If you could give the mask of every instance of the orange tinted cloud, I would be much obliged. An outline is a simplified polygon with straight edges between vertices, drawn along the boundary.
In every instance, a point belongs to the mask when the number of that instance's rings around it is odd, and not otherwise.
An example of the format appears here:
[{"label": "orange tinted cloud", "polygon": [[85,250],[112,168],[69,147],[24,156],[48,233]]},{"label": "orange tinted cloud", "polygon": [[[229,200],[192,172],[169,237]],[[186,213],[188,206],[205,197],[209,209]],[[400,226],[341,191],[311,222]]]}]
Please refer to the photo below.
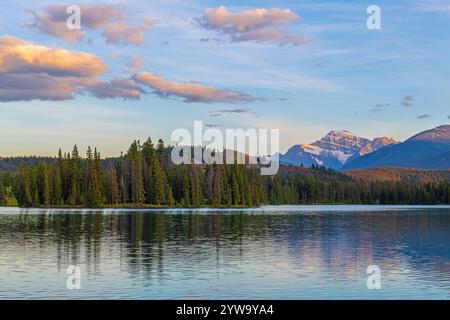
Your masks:
[{"label": "orange tinted cloud", "polygon": [[278,9],[280,8],[247,10],[231,13],[226,7],[222,6],[216,9],[206,9],[200,23],[203,27],[220,31],[231,36],[232,41],[250,41],[265,42],[281,44],[291,44],[296,45],[305,42],[304,38],[299,36],[286,34],[280,28],[280,26],[288,24],[300,19],[300,17],[289,9]]},{"label": "orange tinted cloud", "polygon": [[55,37],[62,38],[71,43],[84,39],[85,35],[84,31],[89,29],[102,31],[102,36],[106,39],[107,43],[120,44],[132,44],[139,45],[144,42],[144,34],[153,24],[155,20],[148,18],[142,19],[141,23],[136,25],[129,23],[129,18],[124,7],[118,4],[103,4],[99,5],[80,5],[81,15],[81,30],[71,30],[67,28],[66,21],[70,15],[66,11],[68,5],[53,5],[45,7],[42,12],[37,12],[31,11],[34,17],[33,21],[29,23],[27,27],[36,28],[43,33],[51,35]]},{"label": "orange tinted cloud", "polygon": [[269,10],[265,9],[246,10],[234,13],[229,12],[226,7],[222,6],[217,9],[206,9],[204,16],[205,20],[210,27],[237,32],[244,32],[248,31],[276,25],[285,24],[299,19],[299,17],[289,9],[282,9],[274,8]]},{"label": "orange tinted cloud", "polygon": [[0,39],[0,72],[5,73],[44,72],[50,75],[61,76],[70,76],[83,77],[96,76],[105,72],[107,67],[101,58],[91,54],[82,52],[73,52],[63,49],[54,49],[40,45],[33,44],[11,36],[2,36]]},{"label": "orange tinted cloud", "polygon": [[145,85],[152,89],[155,94],[165,97],[171,96],[175,96],[183,98],[185,102],[216,103],[220,102],[225,103],[242,103],[254,101],[257,99],[247,94],[239,92],[219,89],[212,87],[205,86],[196,82],[187,82],[183,83],[174,81],[169,81],[149,72],[140,72],[134,75],[133,79],[137,82]]},{"label": "orange tinted cloud", "polygon": [[131,72],[135,71],[143,66],[144,66],[145,62],[143,59],[136,55],[132,55],[126,69],[127,72]]},{"label": "orange tinted cloud", "polygon": [[[257,100],[251,96],[240,92],[209,87],[192,81],[184,83],[173,81],[168,81],[154,74],[147,72],[140,72],[128,79],[122,78],[114,78],[108,82],[99,79],[107,70],[106,64],[100,57],[84,52],[78,52],[43,46],[10,36],[1,36],[0,41],[0,101],[6,102],[10,101],[49,100],[64,100],[73,99],[74,95],[86,93],[101,99],[108,98],[139,99],[142,94],[146,94],[144,87],[150,88],[152,92],[162,97],[175,96],[183,98],[185,102],[194,102],[213,103],[217,102],[232,103],[243,103]],[[144,62],[138,57],[134,55],[129,67],[133,69],[140,68]]]},{"label": "orange tinted cloud", "polygon": [[107,70],[107,66],[101,58],[85,52],[77,52],[34,44],[11,36],[1,36],[0,41],[0,101],[6,102],[11,101],[25,101],[37,99],[42,100],[62,100],[73,99],[75,94],[80,94],[86,91],[98,97],[105,98],[120,97],[134,99],[139,98],[139,87],[130,80],[113,79],[110,83],[105,83],[97,78]]}]

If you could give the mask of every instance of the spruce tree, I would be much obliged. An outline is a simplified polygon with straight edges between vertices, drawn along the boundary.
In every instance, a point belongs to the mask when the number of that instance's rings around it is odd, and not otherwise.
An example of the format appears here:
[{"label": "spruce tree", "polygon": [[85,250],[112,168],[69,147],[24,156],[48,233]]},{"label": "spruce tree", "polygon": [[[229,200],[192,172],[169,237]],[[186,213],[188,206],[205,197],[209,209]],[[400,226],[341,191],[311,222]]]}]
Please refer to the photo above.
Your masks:
[{"label": "spruce tree", "polygon": [[108,203],[112,205],[117,204],[118,204],[120,200],[119,193],[119,187],[117,179],[117,176],[112,163],[110,160],[109,164],[107,176],[107,181],[106,188]]},{"label": "spruce tree", "polygon": [[185,169],[183,172],[182,185],[182,197],[180,202],[183,207],[190,207],[191,205],[191,189],[190,178],[186,168]]},{"label": "spruce tree", "polygon": [[58,159],[58,162],[52,166],[52,179],[51,183],[52,187],[52,205],[54,205],[58,206],[63,205],[62,181],[60,167],[62,164]]},{"label": "spruce tree", "polygon": [[6,206],[7,202],[6,196],[5,187],[2,180],[2,178],[0,175],[0,206]]},{"label": "spruce tree", "polygon": [[82,200],[81,197],[82,185],[83,181],[82,174],[82,169],[81,158],[80,158],[77,146],[75,145],[72,151],[70,162],[70,188],[69,205],[80,205]]},{"label": "spruce tree", "polygon": [[45,162],[41,160],[38,166],[37,171],[37,176],[35,198],[35,202],[37,202],[41,205],[45,207],[49,207],[51,202],[51,188],[50,183],[49,174],[47,170],[47,166]]},{"label": "spruce tree", "polygon": [[140,144],[138,141],[134,141],[130,147],[128,151],[127,156],[129,162],[129,166],[131,191],[131,199],[134,204],[139,205],[145,202],[145,191],[143,181],[143,156],[141,150]]}]

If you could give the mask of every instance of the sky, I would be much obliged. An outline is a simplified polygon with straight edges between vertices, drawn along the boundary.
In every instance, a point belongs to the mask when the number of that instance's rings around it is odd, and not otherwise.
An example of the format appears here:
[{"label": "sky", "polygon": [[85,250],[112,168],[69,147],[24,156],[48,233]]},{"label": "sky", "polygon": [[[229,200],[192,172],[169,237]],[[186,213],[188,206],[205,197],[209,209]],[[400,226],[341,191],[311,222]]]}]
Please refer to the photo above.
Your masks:
[{"label": "sky", "polygon": [[[450,33],[450,1],[427,0],[391,1],[209,1],[173,0],[101,2],[97,1],[53,2],[28,0],[0,2],[0,156],[37,155],[55,155],[60,147],[68,152],[75,143],[82,149],[95,145],[105,156],[115,156],[126,150],[133,139],[162,138],[169,143],[172,131],[179,128],[192,130],[194,121],[203,121],[205,128],[243,128],[280,129],[281,152],[295,144],[315,142],[331,130],[349,130],[362,137],[388,136],[403,140],[419,132],[450,122]],[[381,11],[381,29],[369,30],[367,26],[367,6],[378,5]],[[66,13],[67,6],[76,4],[80,9],[80,29],[69,29],[66,22],[72,12]]]}]

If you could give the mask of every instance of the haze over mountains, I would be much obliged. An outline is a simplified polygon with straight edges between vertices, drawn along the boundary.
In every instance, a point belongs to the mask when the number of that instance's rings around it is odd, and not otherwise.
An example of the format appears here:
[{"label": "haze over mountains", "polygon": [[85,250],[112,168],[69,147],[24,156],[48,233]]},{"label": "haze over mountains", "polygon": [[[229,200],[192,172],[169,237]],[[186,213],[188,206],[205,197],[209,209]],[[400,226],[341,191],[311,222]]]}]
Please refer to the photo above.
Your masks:
[{"label": "haze over mountains", "polygon": [[286,165],[302,165],[307,166],[316,165],[328,167],[339,170],[348,170],[390,167],[426,169],[445,169],[450,168],[450,125],[443,125],[436,128],[419,133],[403,142],[387,137],[380,137],[372,140],[360,137],[346,130],[329,132],[325,137],[309,145],[305,144],[295,145],[284,154],[280,155],[280,163]]}]

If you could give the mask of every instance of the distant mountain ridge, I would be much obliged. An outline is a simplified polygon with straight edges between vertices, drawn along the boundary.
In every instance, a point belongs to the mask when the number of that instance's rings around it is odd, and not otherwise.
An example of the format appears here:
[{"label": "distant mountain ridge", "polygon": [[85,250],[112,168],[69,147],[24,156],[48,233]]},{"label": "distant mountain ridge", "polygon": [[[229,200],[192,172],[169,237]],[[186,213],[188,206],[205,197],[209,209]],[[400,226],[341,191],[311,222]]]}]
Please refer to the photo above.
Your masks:
[{"label": "distant mountain ridge", "polygon": [[[321,139],[309,144],[300,144],[292,146],[285,154],[279,154],[281,165],[294,166],[309,166],[313,165],[345,171],[381,168],[440,169],[450,169],[450,125],[444,125],[418,133],[403,142],[387,137],[379,137],[372,140],[358,136],[347,130],[332,130]],[[16,172],[20,163],[34,165],[43,160],[47,163],[53,161],[55,157],[16,157],[0,158],[0,172]],[[119,158],[109,158],[102,161],[106,166],[110,161],[114,162]],[[245,159],[248,160],[249,156],[244,154]]]},{"label": "distant mountain ridge", "polygon": [[404,142],[396,145],[391,145],[366,155],[365,155],[345,164],[341,170],[352,170],[391,167],[422,169],[446,169],[450,168],[450,125],[443,125],[433,129],[427,130],[417,134],[408,139]]},{"label": "distant mountain ridge", "polygon": [[309,144],[305,144],[295,145],[288,150],[285,154],[280,154],[280,163],[286,165],[301,165],[308,166],[315,165],[329,167],[335,169],[339,169],[352,160],[361,156],[375,151],[390,145],[400,143],[396,140],[388,137],[379,137],[372,140],[358,136],[347,130],[332,130],[321,139]]},{"label": "distant mountain ridge", "polygon": [[427,130],[417,134],[408,139],[407,141],[412,140],[422,141],[426,141],[443,142],[450,143],[450,125],[443,125],[433,129]]}]

